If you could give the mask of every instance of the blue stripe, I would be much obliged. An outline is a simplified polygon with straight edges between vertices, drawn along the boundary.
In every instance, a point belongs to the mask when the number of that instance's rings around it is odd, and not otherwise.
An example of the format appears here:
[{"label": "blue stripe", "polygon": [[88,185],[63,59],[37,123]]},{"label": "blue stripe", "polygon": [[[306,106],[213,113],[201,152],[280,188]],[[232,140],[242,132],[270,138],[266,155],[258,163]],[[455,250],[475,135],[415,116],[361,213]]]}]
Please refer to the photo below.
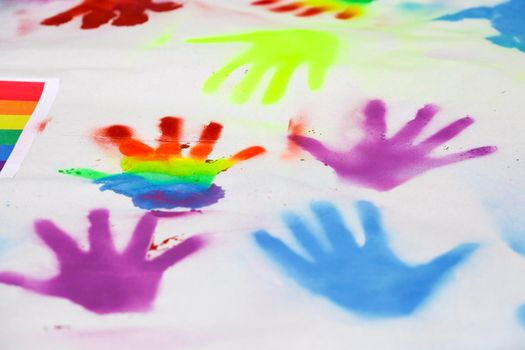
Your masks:
[{"label": "blue stripe", "polygon": [[2,161],[7,160],[12,151],[14,147],[14,145],[0,145],[0,161]]}]

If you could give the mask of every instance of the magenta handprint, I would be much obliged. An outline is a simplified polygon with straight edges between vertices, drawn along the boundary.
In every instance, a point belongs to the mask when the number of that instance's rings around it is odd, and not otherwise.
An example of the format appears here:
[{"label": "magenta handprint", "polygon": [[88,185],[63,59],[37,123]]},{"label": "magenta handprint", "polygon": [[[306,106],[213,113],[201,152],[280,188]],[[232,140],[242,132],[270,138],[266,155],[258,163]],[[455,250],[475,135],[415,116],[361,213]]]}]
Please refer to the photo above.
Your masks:
[{"label": "magenta handprint", "polygon": [[363,112],[365,117],[363,127],[365,134],[361,141],[348,151],[341,151],[331,150],[318,140],[309,137],[291,134],[288,138],[310,153],[321,162],[333,168],[340,177],[362,186],[382,191],[390,190],[411,179],[432,169],[453,163],[483,156],[493,153],[497,148],[493,146],[486,146],[444,156],[438,157],[431,156],[431,152],[451,140],[472,124],[475,120],[470,117],[465,117],[457,120],[416,145],[415,140],[425,127],[437,113],[438,107],[431,105],[426,105],[418,111],[416,117],[399,130],[395,135],[389,138],[386,137],[386,106],[381,100],[373,100],[368,103]]},{"label": "magenta handprint", "polygon": [[139,221],[127,246],[123,252],[117,252],[112,241],[108,211],[103,209],[91,211],[88,217],[91,224],[88,233],[90,248],[86,251],[82,250],[72,238],[49,220],[40,220],[35,223],[35,230],[44,243],[54,252],[60,265],[58,275],[48,280],[40,280],[9,272],[0,272],[0,283],[17,286],[44,295],[65,298],[95,313],[102,314],[124,312],[141,312],[150,310],[155,298],[161,278],[165,270],[202,248],[206,242],[200,237],[192,237],[153,259],[147,259],[147,255],[157,223],[157,218],[151,213],[145,214]]}]

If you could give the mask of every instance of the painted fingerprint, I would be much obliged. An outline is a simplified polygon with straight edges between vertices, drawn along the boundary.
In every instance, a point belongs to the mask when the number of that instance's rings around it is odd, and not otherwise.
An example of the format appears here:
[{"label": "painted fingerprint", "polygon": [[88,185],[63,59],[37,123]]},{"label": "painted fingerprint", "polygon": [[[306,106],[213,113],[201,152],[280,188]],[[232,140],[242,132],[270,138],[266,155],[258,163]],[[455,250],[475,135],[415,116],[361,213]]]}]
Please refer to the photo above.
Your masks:
[{"label": "painted fingerprint", "polygon": [[104,209],[92,210],[88,217],[90,224],[88,232],[89,247],[87,251],[81,249],[75,240],[49,220],[39,220],[35,222],[36,233],[49,249],[53,251],[59,263],[59,273],[50,279],[38,279],[11,272],[0,272],[0,283],[20,287],[39,294],[66,299],[94,313],[101,314],[149,311],[156,297],[163,273],[169,268],[203,248],[206,240],[199,236],[193,236],[152,259],[148,259],[147,255],[158,220],[153,214],[147,213],[139,220],[128,244],[122,252],[118,252],[113,243],[110,229],[109,212]]},{"label": "painted fingerprint", "polygon": [[269,11],[279,13],[292,13],[300,17],[310,17],[328,13],[333,13],[335,17],[340,20],[347,20],[359,17],[363,14],[367,6],[375,0],[302,0],[298,1],[280,0],[257,0],[252,2],[252,5],[257,6],[266,7]]},{"label": "painted fingerprint", "polygon": [[420,142],[415,142],[417,138],[438,112],[438,108],[433,105],[426,105],[418,111],[414,119],[409,122],[391,137],[387,138],[386,106],[382,100],[374,100],[369,102],[363,110],[364,118],[362,129],[364,133],[363,139],[349,150],[342,151],[332,150],[316,139],[299,135],[290,135],[289,138],[320,161],[334,169],[338,176],[355,184],[380,191],[388,191],[432,169],[463,161],[488,155],[495,152],[497,148],[493,146],[484,146],[440,157],[432,156],[432,151],[445,145],[467,128],[474,123],[474,119],[468,116],[457,120]]},{"label": "painted fingerprint", "polygon": [[[159,128],[161,133],[158,146],[154,148],[136,139],[132,129],[123,125],[115,125],[100,129],[97,135],[98,139],[116,146],[124,157],[121,161],[122,173],[108,174],[85,168],[61,169],[59,172],[92,180],[96,184],[101,185],[100,190],[109,190],[131,198],[135,206],[144,209],[163,209],[186,208],[195,209],[205,207],[215,203],[224,197],[224,189],[212,183],[216,176],[238,163],[262,154],[266,150],[260,146],[249,147],[229,157],[216,159],[209,159],[223,128],[221,124],[212,122],[204,127],[197,143],[191,147],[187,144],[180,142],[183,120],[177,117],[165,117],[160,120]],[[188,149],[187,156],[183,155],[183,149]]]},{"label": "painted fingerprint", "polygon": [[78,17],[82,17],[81,29],[92,29],[97,28],[110,22],[114,26],[133,26],[145,23],[149,20],[147,13],[148,11],[157,12],[164,12],[176,10],[184,6],[179,3],[171,1],[156,2],[153,0],[83,0],[81,3],[65,11],[41,21],[41,25],[58,26],[67,23]]}]

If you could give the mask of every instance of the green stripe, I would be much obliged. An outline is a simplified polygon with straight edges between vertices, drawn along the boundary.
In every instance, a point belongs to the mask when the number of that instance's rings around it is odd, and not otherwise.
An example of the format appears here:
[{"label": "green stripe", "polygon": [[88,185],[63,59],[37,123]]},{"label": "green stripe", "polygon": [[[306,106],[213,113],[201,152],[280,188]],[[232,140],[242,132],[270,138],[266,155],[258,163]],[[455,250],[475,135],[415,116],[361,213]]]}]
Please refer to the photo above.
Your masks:
[{"label": "green stripe", "polygon": [[0,129],[0,144],[7,145],[14,145],[20,136],[23,130],[10,130]]}]

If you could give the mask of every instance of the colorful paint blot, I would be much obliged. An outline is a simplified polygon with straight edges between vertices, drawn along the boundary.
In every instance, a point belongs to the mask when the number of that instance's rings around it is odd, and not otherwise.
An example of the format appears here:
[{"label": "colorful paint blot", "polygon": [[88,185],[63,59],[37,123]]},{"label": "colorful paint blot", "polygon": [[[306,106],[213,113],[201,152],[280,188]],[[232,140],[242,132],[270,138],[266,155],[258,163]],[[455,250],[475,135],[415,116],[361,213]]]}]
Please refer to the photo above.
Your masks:
[{"label": "colorful paint blot", "polygon": [[302,17],[311,17],[326,13],[335,13],[335,18],[342,20],[346,20],[355,18],[361,16],[365,10],[366,6],[373,2],[375,0],[303,0],[290,2],[286,0],[258,0],[251,3],[255,6],[265,6],[270,11],[278,13],[293,13],[297,16]]},{"label": "colorful paint blot", "polygon": [[91,211],[89,215],[90,227],[88,233],[90,247],[88,251],[82,250],[74,240],[51,221],[41,220],[35,222],[35,230],[44,243],[53,251],[59,261],[59,274],[48,280],[30,278],[16,273],[0,272],[0,283],[21,287],[30,291],[49,296],[64,298],[82,306],[88,310],[100,314],[131,312],[144,312],[150,310],[157,293],[161,278],[165,270],[203,248],[205,242],[203,238],[196,236],[187,239],[154,259],[147,259],[147,254],[158,219],[150,213],[144,215],[138,223],[128,244],[123,252],[117,252],[113,244],[110,230],[109,211],[102,209]]},{"label": "colorful paint blot", "polygon": [[317,239],[311,228],[299,216],[289,213],[284,216],[284,220],[299,244],[307,253],[309,257],[304,257],[291,249],[284,242],[264,231],[255,232],[256,243],[281,269],[299,284],[313,293],[324,297],[343,308],[367,317],[383,318],[404,316],[413,313],[436,290],[451,271],[464,261],[477,249],[478,245],[472,243],[460,245],[427,263],[415,266],[405,264],[390,249],[386,235],[382,227],[379,211],[371,202],[361,201],[357,204],[357,210],[362,222],[366,240],[363,246],[359,246],[351,233],[347,228],[335,207],[328,203],[322,202],[312,203],[311,208],[322,226],[330,248],[326,249]]},{"label": "colorful paint blot", "polygon": [[[45,82],[7,81],[0,81],[0,174],[2,174],[4,168],[10,159],[29,120],[36,108],[44,90]],[[9,175],[14,175],[10,170]]]},{"label": "colorful paint blot", "polygon": [[320,89],[326,77],[328,69],[335,61],[339,48],[339,40],[332,34],[327,32],[297,29],[290,30],[260,31],[236,35],[230,35],[188,40],[192,43],[243,43],[251,45],[249,49],[231,61],[213,74],[204,84],[204,92],[209,93],[216,92],[226,79],[236,70],[245,66],[249,67],[241,81],[233,90],[231,96],[233,102],[241,104],[247,102],[267,73],[273,70],[273,75],[261,101],[265,104],[271,104],[280,100],[283,96],[293,74],[301,65],[306,65],[308,72],[308,81],[311,91]]},{"label": "colorful paint blot", "polygon": [[487,6],[470,8],[456,13],[440,17],[438,20],[453,21],[461,21],[465,19],[485,19],[490,21],[493,28],[499,32],[499,35],[492,36],[485,38],[494,44],[507,48],[515,48],[521,51],[525,52],[525,0],[511,0],[492,7]]},{"label": "colorful paint blot", "polygon": [[387,128],[385,119],[386,113],[386,106],[381,100],[373,100],[367,104],[364,110],[365,119],[363,127],[365,135],[362,140],[348,151],[336,151],[328,148],[318,140],[309,137],[298,135],[289,135],[291,140],[313,155],[316,159],[333,168],[340,177],[358,185],[382,191],[390,190],[417,176],[435,168],[462,161],[488,155],[496,151],[496,146],[485,146],[458,153],[440,157],[433,157],[429,154],[434,150],[454,138],[473,123],[474,119],[470,117],[464,117],[452,123],[418,144],[414,144],[415,140],[438,111],[438,107],[431,105],[426,105],[417,112],[416,117],[390,138],[386,137]]},{"label": "colorful paint blot", "polygon": [[101,185],[101,190],[109,190],[132,198],[135,206],[145,209],[201,208],[215,203],[224,197],[224,190],[213,183],[216,176],[239,162],[252,158],[265,152],[264,147],[254,146],[245,149],[228,158],[222,158],[213,160],[208,158],[221,134],[222,128],[221,124],[213,122],[204,127],[197,144],[190,148],[188,157],[182,156],[182,150],[190,146],[179,142],[182,129],[183,119],[176,117],[163,117],[160,122],[159,127],[161,134],[157,148],[151,147],[134,138],[133,130],[127,126],[115,125],[99,130],[98,139],[105,140],[118,147],[124,157],[121,162],[122,173],[112,175],[89,169],[79,168],[58,170],[62,173],[89,179]]},{"label": "colorful paint blot", "polygon": [[69,22],[77,17],[82,17],[81,29],[94,29],[110,22],[114,26],[132,26],[142,24],[148,21],[149,17],[146,13],[147,11],[160,12],[164,12],[176,10],[184,5],[171,1],[156,2],[153,0],[83,0],[80,4],[73,7],[66,11],[46,19],[41,22],[41,24],[51,26],[58,26]]}]

